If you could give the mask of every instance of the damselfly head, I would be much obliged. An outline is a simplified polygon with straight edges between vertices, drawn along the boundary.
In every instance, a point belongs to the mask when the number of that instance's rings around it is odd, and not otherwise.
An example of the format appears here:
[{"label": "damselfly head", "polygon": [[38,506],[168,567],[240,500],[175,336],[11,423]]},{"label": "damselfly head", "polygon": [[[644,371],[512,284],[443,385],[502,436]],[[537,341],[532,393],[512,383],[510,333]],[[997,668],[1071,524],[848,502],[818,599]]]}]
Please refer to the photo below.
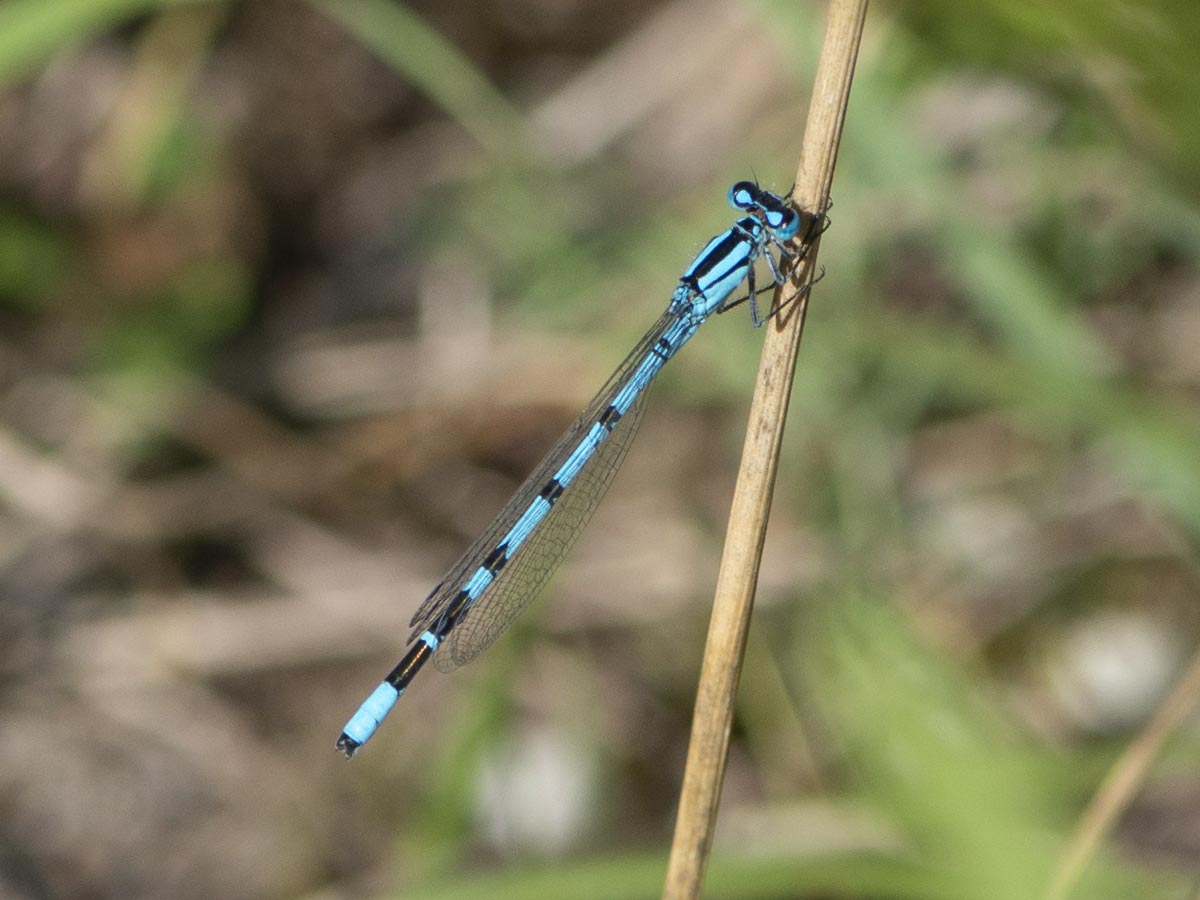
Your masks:
[{"label": "damselfly head", "polygon": [[739,181],[731,186],[728,195],[729,203],[735,208],[748,211],[762,221],[774,234],[779,240],[788,240],[795,236],[800,227],[800,216],[790,205],[788,201],[750,181]]}]

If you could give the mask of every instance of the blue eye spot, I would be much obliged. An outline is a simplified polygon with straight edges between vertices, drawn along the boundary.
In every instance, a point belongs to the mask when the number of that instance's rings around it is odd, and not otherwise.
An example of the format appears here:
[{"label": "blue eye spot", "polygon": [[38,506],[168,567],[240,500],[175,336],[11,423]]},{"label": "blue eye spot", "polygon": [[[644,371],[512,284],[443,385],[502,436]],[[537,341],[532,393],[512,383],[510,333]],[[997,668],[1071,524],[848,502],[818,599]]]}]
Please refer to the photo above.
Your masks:
[{"label": "blue eye spot", "polygon": [[733,208],[745,210],[755,205],[755,197],[758,193],[758,188],[753,182],[745,181],[739,181],[731,186],[728,193],[728,201]]},{"label": "blue eye spot", "polygon": [[781,240],[788,240],[795,236],[799,229],[800,217],[792,208],[783,210],[772,210],[767,215],[767,224]]}]

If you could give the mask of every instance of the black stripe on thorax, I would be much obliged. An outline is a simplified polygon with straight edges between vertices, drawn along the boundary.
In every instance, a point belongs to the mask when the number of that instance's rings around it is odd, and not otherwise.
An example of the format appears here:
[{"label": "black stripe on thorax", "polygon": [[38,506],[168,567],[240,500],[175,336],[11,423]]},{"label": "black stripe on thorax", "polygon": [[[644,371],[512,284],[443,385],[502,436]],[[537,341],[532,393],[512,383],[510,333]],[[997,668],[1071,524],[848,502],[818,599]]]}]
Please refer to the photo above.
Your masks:
[{"label": "black stripe on thorax", "polygon": [[690,274],[691,286],[695,289],[698,281],[705,279],[714,269],[717,264],[727,265],[727,260],[734,249],[747,243],[747,236],[742,229],[734,228],[700,261],[700,265]]}]

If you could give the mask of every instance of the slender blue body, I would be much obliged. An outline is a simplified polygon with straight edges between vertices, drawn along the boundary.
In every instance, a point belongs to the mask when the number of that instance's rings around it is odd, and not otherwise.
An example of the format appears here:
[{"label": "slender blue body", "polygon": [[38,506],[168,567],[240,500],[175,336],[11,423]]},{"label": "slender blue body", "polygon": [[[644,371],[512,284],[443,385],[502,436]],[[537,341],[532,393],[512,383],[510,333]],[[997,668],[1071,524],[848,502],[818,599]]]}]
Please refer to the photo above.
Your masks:
[{"label": "slender blue body", "polygon": [[350,758],[371,736],[419,670],[431,657],[444,672],[466,663],[489,646],[539,591],[587,522],[624,457],[640,420],[648,388],[661,368],[710,316],[740,302],[728,299],[743,282],[749,282],[752,320],[760,325],[754,300],[754,262],[765,257],[777,283],[782,283],[779,265],[769,251],[774,247],[783,258],[796,255],[786,244],[799,232],[800,216],[784,199],[749,182],[737,182],[728,193],[730,205],[747,213],[728,230],[710,240],[681,276],[667,309],[496,518],[423,602],[411,622],[410,649],[348,722],[336,744]]}]

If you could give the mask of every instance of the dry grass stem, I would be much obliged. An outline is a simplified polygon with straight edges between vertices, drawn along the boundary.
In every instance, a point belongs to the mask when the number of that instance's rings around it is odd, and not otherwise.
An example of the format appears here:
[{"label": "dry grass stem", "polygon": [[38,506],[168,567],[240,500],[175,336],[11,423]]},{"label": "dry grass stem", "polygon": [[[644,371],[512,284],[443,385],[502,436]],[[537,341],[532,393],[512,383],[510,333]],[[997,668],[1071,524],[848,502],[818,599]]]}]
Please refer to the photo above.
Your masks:
[{"label": "dry grass stem", "polygon": [[[737,479],[702,666],[678,814],[663,897],[671,900],[698,897],[712,838],[719,795],[725,767],[732,713],[758,574],[795,364],[808,298],[806,294],[769,327],[750,413],[741,466]],[[866,0],[832,0],[792,197],[802,210],[819,211],[826,207],[867,5]],[[781,290],[790,295],[812,278],[817,250],[815,244]]]},{"label": "dry grass stem", "polygon": [[1169,737],[1174,734],[1200,703],[1200,653],[1197,653],[1185,673],[1167,699],[1115,764],[1080,819],[1071,840],[1061,858],[1053,880],[1045,900],[1066,900],[1089,861],[1144,782],[1152,765]]}]

